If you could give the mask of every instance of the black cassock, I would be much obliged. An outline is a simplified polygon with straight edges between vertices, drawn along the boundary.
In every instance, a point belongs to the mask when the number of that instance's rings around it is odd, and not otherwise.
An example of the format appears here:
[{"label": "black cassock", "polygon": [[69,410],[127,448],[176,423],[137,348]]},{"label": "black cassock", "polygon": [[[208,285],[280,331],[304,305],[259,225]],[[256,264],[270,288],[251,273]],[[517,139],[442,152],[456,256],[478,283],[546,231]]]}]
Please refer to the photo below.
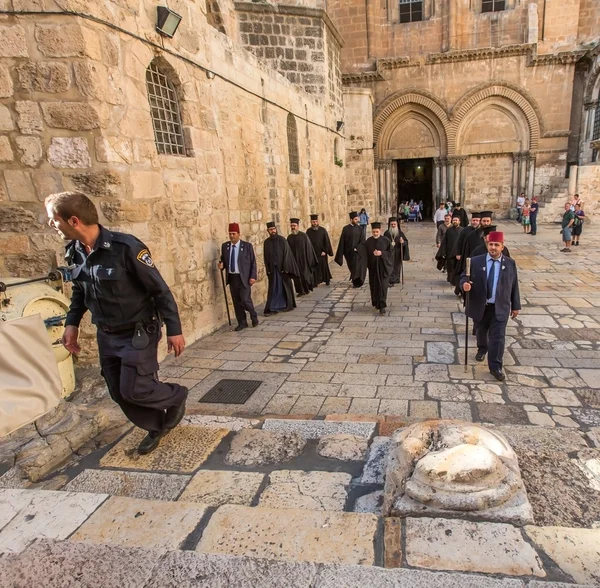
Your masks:
[{"label": "black cassock", "polygon": [[313,247],[318,260],[318,265],[315,271],[315,285],[325,282],[328,285],[332,277],[329,267],[328,256],[333,256],[333,251],[328,233],[325,228],[319,226],[315,228],[309,228],[306,233]]},{"label": "black cassock", "polygon": [[357,257],[355,249],[357,249],[360,244],[364,242],[364,236],[362,226],[350,224],[344,227],[341,234],[340,239],[334,260],[338,265],[342,266],[344,257],[350,272],[352,280],[355,273],[356,259]]},{"label": "black cassock", "polygon": [[[409,245],[407,237],[400,229],[398,235],[394,240],[389,229],[384,233],[384,237],[388,238],[393,245],[393,269],[389,281],[390,285],[397,284],[401,282],[401,272],[403,261],[409,261],[410,259]],[[400,243],[400,239],[404,240],[403,244]]]},{"label": "black cassock", "polygon": [[460,234],[464,228],[451,226],[446,232],[442,240],[435,257],[438,261],[445,259],[447,274],[447,281],[452,283],[452,281],[457,263],[456,258],[451,254],[455,250],[455,246]]},{"label": "black cassock", "polygon": [[313,247],[307,236],[304,232],[299,231],[296,235],[291,234],[286,238],[291,249],[297,264],[299,272],[299,276],[293,279],[297,295],[302,296],[307,294],[312,291],[316,284],[315,282],[314,273],[318,265],[318,261]]},{"label": "black cassock", "polygon": [[461,207],[459,210],[455,209],[453,210],[453,214],[459,214],[460,216],[460,226],[464,228],[465,228],[470,225],[469,224],[468,214],[465,209]]},{"label": "black cassock", "polygon": [[[391,241],[387,237],[381,236],[378,238],[370,237],[358,247],[358,252],[355,276],[352,281],[355,287],[362,286],[368,270],[369,278],[369,282],[372,304],[375,308],[379,309],[386,308],[387,304],[387,295],[389,284],[389,279],[393,269],[393,249]],[[374,256],[374,250],[378,250],[382,252],[381,256]]]},{"label": "black cassock", "polygon": [[293,310],[296,306],[292,281],[299,276],[299,271],[292,252],[286,239],[278,234],[266,239],[264,243],[264,260],[268,281],[268,295],[264,310],[265,314],[273,312]]}]

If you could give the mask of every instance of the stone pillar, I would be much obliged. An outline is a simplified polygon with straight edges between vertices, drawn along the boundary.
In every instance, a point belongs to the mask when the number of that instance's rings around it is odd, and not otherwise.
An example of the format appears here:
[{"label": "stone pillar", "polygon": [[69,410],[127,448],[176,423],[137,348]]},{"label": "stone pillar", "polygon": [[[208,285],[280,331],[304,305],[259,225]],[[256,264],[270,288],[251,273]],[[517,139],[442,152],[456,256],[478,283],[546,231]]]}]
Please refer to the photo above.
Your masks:
[{"label": "stone pillar", "polygon": [[464,208],[466,197],[466,173],[467,163],[468,157],[461,157],[460,167],[459,190],[461,201]]},{"label": "stone pillar", "polygon": [[440,168],[440,158],[434,158],[433,163],[434,165],[432,177],[432,196],[435,210],[439,207],[441,195],[440,192],[440,180],[439,176]]},{"label": "stone pillar", "polygon": [[520,172],[519,193],[526,193],[527,189],[527,180],[528,158],[528,154],[522,153],[520,159]]},{"label": "stone pillar", "polygon": [[535,180],[536,156],[530,154],[527,159],[528,167],[527,192],[527,196],[531,199],[534,194]]},{"label": "stone pillar", "polygon": [[445,202],[448,200],[447,185],[447,158],[440,158],[440,167],[441,189],[441,200]]},{"label": "stone pillar", "polygon": [[538,7],[536,3],[531,3],[528,5],[527,40],[527,44],[537,44],[539,32],[539,28]]},{"label": "stone pillar", "polygon": [[513,153],[512,157],[513,159],[512,173],[511,188],[511,208],[516,207],[516,201],[518,197],[518,179],[519,169],[518,165],[519,159],[519,154]]},{"label": "stone pillar", "polygon": [[453,201],[455,200],[454,185],[455,171],[454,158],[449,157],[448,160],[447,170],[448,178],[447,184],[448,190],[448,198]]},{"label": "stone pillar", "polygon": [[375,173],[375,196],[374,201],[375,207],[378,211],[380,206],[381,182],[381,175],[380,173],[381,169],[381,165],[378,161],[374,163]]},{"label": "stone pillar", "polygon": [[385,211],[388,216],[392,208],[392,194],[391,175],[392,161],[386,161],[384,171],[385,169],[386,186],[386,190]]},{"label": "stone pillar", "polygon": [[578,165],[572,165],[570,168],[569,176],[569,180],[568,193],[570,197],[577,192],[578,170]]},{"label": "stone pillar", "polygon": [[385,206],[386,192],[386,187],[385,164],[382,162],[380,162],[378,172],[379,181],[378,202],[378,213],[383,215]]}]

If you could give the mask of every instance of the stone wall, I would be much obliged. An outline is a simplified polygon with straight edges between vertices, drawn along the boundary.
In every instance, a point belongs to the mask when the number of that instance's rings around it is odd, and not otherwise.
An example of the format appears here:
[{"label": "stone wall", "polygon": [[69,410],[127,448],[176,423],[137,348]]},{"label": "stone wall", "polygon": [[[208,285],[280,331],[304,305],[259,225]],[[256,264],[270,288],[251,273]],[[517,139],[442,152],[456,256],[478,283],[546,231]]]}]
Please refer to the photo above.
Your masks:
[{"label": "stone wall", "polygon": [[465,199],[464,206],[469,210],[491,210],[495,212],[497,217],[504,217],[511,206],[511,185],[507,182],[507,178],[511,178],[513,166],[512,156],[506,155],[500,156],[472,156],[468,158],[467,164]]},{"label": "stone wall", "polygon": [[590,164],[578,167],[578,173],[577,190],[584,201],[584,208],[587,216],[598,217],[600,214],[600,164]]},{"label": "stone wall", "polygon": [[[207,20],[202,4],[184,3],[176,9],[185,17],[173,40],[163,39],[154,32],[154,8],[142,9],[133,1],[126,6],[106,0],[87,7],[97,20],[66,15],[9,16],[0,22],[0,127],[3,133],[0,143],[0,275],[28,276],[46,273],[63,246],[46,224],[42,201],[48,193],[66,189],[80,189],[92,196],[101,213],[101,222],[111,228],[135,234],[149,246],[156,263],[172,289],[180,307],[186,338],[191,341],[220,326],[224,320],[224,304],[216,263],[220,243],[227,239],[227,222],[240,221],[243,238],[253,243],[258,253],[259,281],[253,293],[257,305],[265,299],[266,285],[262,260],[262,242],[266,235],[265,222],[273,218],[282,224],[292,215],[307,221],[310,213],[319,212],[334,241],[347,217],[344,170],[334,164],[334,141],[343,153],[345,140],[335,131],[342,107],[322,108],[328,89],[312,98],[234,43]],[[146,88],[146,70],[154,59],[176,89],[182,114],[186,156],[157,154]],[[290,112],[298,127],[299,174],[288,173],[287,119]],[[92,330],[86,327],[83,359],[94,359]],[[226,31],[232,6],[220,1]],[[75,4],[61,0],[61,8],[75,10]],[[117,32],[110,26],[114,23],[131,32]]]},{"label": "stone wall", "polygon": [[579,42],[584,43],[597,40],[600,33],[600,0],[581,0],[579,16],[578,30]]}]

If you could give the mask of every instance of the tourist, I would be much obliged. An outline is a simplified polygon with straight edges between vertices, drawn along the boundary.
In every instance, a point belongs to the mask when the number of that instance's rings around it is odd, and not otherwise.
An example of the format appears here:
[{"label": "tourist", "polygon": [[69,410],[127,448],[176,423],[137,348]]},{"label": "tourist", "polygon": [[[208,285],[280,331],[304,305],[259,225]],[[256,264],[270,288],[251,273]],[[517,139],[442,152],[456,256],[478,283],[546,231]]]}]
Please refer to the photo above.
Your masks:
[{"label": "tourist", "polygon": [[444,203],[440,203],[440,204],[439,208],[435,211],[433,220],[436,224],[436,228],[438,228],[442,225],[443,225],[445,221],[445,217],[447,214],[446,208]]},{"label": "tourist", "polygon": [[263,250],[265,268],[268,280],[268,292],[264,310],[265,317],[283,311],[291,311],[296,305],[292,280],[301,276],[291,249],[286,239],[278,234],[275,223],[271,221],[266,224],[269,237],[264,241]]},{"label": "tourist", "polygon": [[354,274],[356,267],[357,246],[365,241],[363,230],[359,223],[359,215],[355,212],[349,213],[350,223],[343,228],[338,245],[334,261],[342,267],[344,258],[350,272],[350,280],[353,280]]},{"label": "tourist", "polygon": [[582,232],[583,226],[585,219],[585,213],[582,208],[582,204],[576,204],[574,214],[575,216],[573,224],[572,237],[573,235],[573,246],[579,246],[579,242]]},{"label": "tourist", "polygon": [[218,266],[220,270],[225,269],[226,273],[226,282],[229,286],[233,303],[235,314],[238,324],[234,331],[240,331],[248,327],[246,312],[250,315],[252,327],[256,327],[260,323],[251,298],[251,288],[257,281],[257,270],[256,259],[252,244],[240,239],[240,229],[238,223],[229,223],[228,231],[230,240],[222,244],[220,260]]},{"label": "tourist", "polygon": [[468,315],[476,324],[477,352],[475,359],[480,363],[488,354],[488,367],[491,374],[499,381],[505,381],[505,375],[502,370],[505,344],[506,328],[509,316],[516,318],[521,308],[516,262],[503,254],[504,244],[504,235],[500,232],[493,232],[488,235],[487,254],[473,257],[471,261],[471,270],[469,279],[464,272],[460,279],[460,286],[465,293],[469,293]]},{"label": "tourist", "polygon": [[517,199],[516,203],[517,213],[517,217],[516,221],[521,224],[522,216],[522,209],[525,203],[525,194],[521,193]]},{"label": "tourist", "polygon": [[332,276],[329,267],[329,263],[328,256],[333,256],[333,250],[327,230],[319,225],[319,214],[310,214],[311,226],[307,231],[307,235],[313,247],[319,263],[315,271],[314,282],[316,286],[324,282],[328,287]]},{"label": "tourist", "polygon": [[360,209],[359,218],[359,223],[361,228],[363,232],[363,240],[367,239],[366,238],[367,229],[369,222],[369,217],[367,213],[365,208]]},{"label": "tourist", "polygon": [[290,218],[290,234],[288,235],[287,240],[299,270],[299,275],[293,279],[297,296],[301,297],[313,291],[315,284],[315,279],[314,274],[318,266],[318,259],[310,241],[305,233],[299,230],[300,219],[296,218]]},{"label": "tourist", "polygon": [[525,234],[529,234],[531,230],[530,215],[530,209],[531,211],[529,199],[526,198],[521,212],[522,219],[523,231]]},{"label": "tourist", "polygon": [[403,261],[410,261],[409,245],[407,237],[399,227],[397,217],[391,217],[388,221],[388,228],[383,236],[390,240],[393,246],[393,268],[389,280],[390,288],[401,282],[401,272],[403,268]]},{"label": "tourist", "polygon": [[162,437],[179,423],[184,416],[188,389],[180,384],[159,381],[156,374],[159,369],[157,353],[163,322],[166,326],[168,352],[174,351],[176,358],[184,351],[185,345],[177,304],[169,288],[155,265],[148,248],[133,235],[111,231],[99,224],[98,213],[94,203],[81,192],[63,192],[48,196],[45,201],[49,224],[67,244],[66,264],[73,267],[73,287],[70,307],[66,316],[62,343],[69,352],[77,355],[81,350],[78,340],[80,322],[88,309],[91,313],[92,323],[97,326],[97,338],[100,367],[111,397],[133,424],[148,433],[138,446],[138,454],[147,454],[156,449]]},{"label": "tourist", "polygon": [[561,238],[565,245],[561,252],[571,252],[572,230],[573,225],[575,220],[575,213],[571,209],[571,203],[567,202],[564,206],[564,212],[561,224]]},{"label": "tourist", "polygon": [[529,234],[535,236],[537,233],[537,217],[539,209],[538,196],[533,196],[530,208],[530,221],[531,229]]}]

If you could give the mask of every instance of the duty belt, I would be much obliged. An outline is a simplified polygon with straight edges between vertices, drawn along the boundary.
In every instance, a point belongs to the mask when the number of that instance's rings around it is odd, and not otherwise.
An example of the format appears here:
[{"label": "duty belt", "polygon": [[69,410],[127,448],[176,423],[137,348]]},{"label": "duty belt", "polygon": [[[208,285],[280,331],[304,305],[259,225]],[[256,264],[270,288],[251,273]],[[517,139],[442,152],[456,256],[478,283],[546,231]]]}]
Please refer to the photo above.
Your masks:
[{"label": "duty belt", "polygon": [[149,333],[155,333],[157,328],[157,315],[152,315],[141,320],[123,325],[114,326],[102,325],[98,325],[98,329],[99,329],[106,333],[119,333],[133,331],[138,324],[142,323],[145,329]]}]

